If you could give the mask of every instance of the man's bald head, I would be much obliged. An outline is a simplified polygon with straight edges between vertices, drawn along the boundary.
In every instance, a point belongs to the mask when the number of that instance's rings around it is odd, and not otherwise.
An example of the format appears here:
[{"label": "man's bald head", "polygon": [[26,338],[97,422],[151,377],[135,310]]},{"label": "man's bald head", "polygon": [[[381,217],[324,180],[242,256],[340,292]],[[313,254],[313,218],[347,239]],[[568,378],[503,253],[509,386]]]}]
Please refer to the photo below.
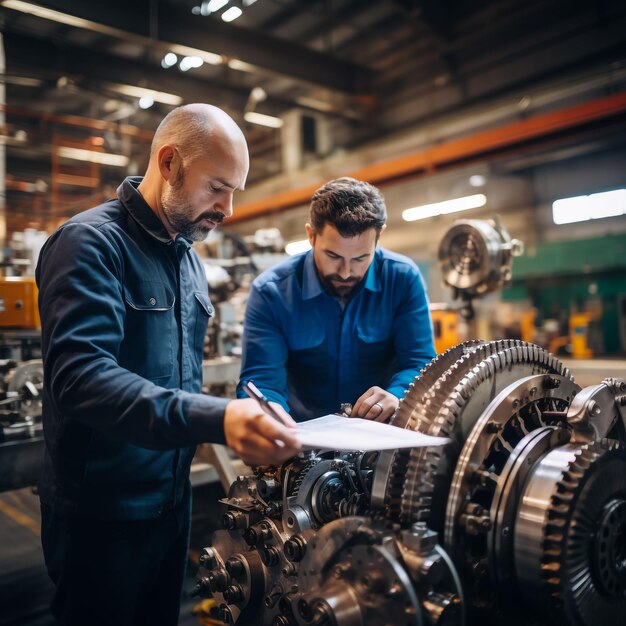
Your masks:
[{"label": "man's bald head", "polygon": [[179,107],[171,111],[162,121],[156,131],[152,142],[150,158],[153,159],[162,146],[169,144],[177,148],[183,160],[188,161],[211,153],[216,142],[221,145],[229,144],[238,149],[245,147],[246,143],[243,133],[234,120],[223,110],[212,105],[201,103],[195,103]]}]

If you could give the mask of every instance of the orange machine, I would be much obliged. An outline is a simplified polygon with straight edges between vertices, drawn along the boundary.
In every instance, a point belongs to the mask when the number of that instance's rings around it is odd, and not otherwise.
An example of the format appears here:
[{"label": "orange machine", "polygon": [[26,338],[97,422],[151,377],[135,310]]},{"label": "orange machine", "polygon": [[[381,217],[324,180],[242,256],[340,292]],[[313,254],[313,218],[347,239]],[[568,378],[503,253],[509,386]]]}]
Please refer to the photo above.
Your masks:
[{"label": "orange machine", "polygon": [[440,354],[446,350],[460,343],[458,328],[458,315],[457,311],[431,307],[430,312],[433,325],[435,345],[436,353]]},{"label": "orange machine", "polygon": [[38,292],[34,277],[5,277],[0,279],[0,328],[37,329],[41,327],[38,307]]}]

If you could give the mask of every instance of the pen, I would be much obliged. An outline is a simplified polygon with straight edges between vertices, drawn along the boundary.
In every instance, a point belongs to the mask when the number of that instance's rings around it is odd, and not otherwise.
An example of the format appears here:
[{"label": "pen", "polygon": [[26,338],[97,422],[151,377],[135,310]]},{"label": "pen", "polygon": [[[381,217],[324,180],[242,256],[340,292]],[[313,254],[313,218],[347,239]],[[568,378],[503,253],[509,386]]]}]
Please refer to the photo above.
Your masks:
[{"label": "pen", "polygon": [[269,401],[258,388],[254,385],[252,381],[247,381],[242,384],[242,387],[249,397],[257,401],[264,411],[280,423],[284,425],[283,421],[274,408],[270,405]]}]

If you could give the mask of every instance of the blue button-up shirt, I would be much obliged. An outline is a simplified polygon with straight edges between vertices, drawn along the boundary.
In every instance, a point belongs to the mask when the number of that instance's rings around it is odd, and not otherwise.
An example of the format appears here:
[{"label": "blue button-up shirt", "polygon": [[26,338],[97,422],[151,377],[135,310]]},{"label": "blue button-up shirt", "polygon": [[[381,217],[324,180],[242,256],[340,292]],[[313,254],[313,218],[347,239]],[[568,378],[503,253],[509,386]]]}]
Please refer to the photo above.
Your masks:
[{"label": "blue button-up shirt", "polygon": [[[417,266],[407,257],[379,248],[357,292],[343,308],[340,301],[326,292],[318,277],[312,251],[290,258],[260,275],[253,283],[247,306],[244,327],[241,380],[252,380],[270,400],[278,402],[299,421],[339,411],[342,402],[354,403],[369,387],[377,385],[400,398],[424,365],[435,356],[432,328],[424,284]],[[237,394],[243,398],[245,394],[240,388]]]}]

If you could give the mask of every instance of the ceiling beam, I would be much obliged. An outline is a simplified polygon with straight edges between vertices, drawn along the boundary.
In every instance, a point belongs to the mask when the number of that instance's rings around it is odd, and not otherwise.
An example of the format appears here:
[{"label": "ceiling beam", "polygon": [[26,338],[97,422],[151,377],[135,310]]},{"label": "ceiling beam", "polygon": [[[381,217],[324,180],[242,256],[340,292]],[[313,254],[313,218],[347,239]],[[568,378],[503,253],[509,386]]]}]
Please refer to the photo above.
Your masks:
[{"label": "ceiling beam", "polygon": [[[88,30],[141,45],[166,49],[173,44],[221,56],[228,67],[260,74],[281,76],[352,95],[369,95],[373,73],[364,67],[255,30],[228,24],[212,16],[205,18],[193,15],[179,4],[160,3],[156,19],[151,19],[154,4],[147,0],[124,1],[112,0],[106,3],[92,2],[78,3],[72,0],[50,0],[43,8],[39,3],[10,0],[0,0],[0,7],[54,21],[62,21],[67,16],[81,19],[67,22],[71,27]],[[44,12],[37,8],[53,11]]]}]

